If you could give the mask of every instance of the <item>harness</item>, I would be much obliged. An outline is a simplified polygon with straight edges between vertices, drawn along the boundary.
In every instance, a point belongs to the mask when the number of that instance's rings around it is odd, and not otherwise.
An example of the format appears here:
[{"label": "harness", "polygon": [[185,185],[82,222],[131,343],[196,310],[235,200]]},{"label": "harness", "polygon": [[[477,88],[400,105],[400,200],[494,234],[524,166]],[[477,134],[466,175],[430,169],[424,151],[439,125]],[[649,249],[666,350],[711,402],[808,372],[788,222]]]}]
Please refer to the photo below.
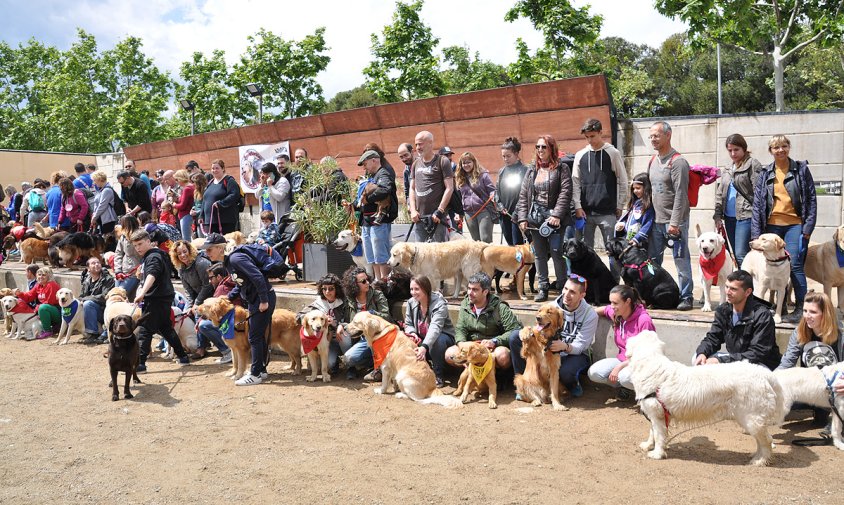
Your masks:
[{"label": "harness", "polygon": [[654,268],[650,258],[639,264],[624,264],[623,267],[638,271],[640,281],[643,281],[644,279],[643,269],[647,268],[648,272],[652,275],[655,275]]},{"label": "harness", "polygon": [[831,407],[832,412],[836,415],[841,422],[844,423],[844,419],[841,415],[836,408],[834,404],[835,400],[835,392],[832,386],[833,384],[840,374],[840,372],[836,371],[831,378],[826,379],[826,386],[828,393],[828,401]]},{"label": "harness", "polygon": [[[525,260],[524,255],[520,252],[522,251],[516,251],[516,255],[515,256],[519,264],[514,274],[514,276],[518,275],[520,271],[526,267],[528,265],[533,265],[533,263],[526,263]],[[531,248],[532,250],[532,245]]]},{"label": "harness", "polygon": [[655,398],[663,409],[664,416],[665,422],[665,427],[668,428],[670,423],[670,413],[663,401],[659,397],[659,390],[657,387],[656,391],[649,394],[641,399],[644,400],[650,398]]}]

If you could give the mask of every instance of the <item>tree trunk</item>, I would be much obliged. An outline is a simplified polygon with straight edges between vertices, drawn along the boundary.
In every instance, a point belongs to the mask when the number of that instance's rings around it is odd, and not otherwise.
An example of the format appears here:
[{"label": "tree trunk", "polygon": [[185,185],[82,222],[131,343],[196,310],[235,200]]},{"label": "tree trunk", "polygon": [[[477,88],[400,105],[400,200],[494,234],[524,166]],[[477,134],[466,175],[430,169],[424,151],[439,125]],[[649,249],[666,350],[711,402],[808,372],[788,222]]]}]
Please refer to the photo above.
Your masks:
[{"label": "tree trunk", "polygon": [[775,92],[776,112],[784,112],[784,60],[782,57],[781,49],[779,46],[775,46],[772,55],[772,60],[774,69],[775,87]]}]

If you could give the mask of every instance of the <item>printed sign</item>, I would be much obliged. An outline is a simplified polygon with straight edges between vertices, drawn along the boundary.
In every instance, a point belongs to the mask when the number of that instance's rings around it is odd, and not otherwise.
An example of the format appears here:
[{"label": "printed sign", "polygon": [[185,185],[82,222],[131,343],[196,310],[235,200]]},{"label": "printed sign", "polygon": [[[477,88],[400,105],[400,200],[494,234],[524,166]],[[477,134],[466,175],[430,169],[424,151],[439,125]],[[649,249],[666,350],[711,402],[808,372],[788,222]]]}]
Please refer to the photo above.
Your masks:
[{"label": "printed sign", "polygon": [[840,196],[842,193],[842,181],[815,181],[816,193],[818,195],[827,195]]},{"label": "printed sign", "polygon": [[240,184],[244,193],[256,193],[259,189],[261,185],[260,180],[260,170],[266,162],[272,162],[277,154],[286,154],[289,158],[289,142],[287,141],[269,145],[261,145],[239,146],[240,172]]}]

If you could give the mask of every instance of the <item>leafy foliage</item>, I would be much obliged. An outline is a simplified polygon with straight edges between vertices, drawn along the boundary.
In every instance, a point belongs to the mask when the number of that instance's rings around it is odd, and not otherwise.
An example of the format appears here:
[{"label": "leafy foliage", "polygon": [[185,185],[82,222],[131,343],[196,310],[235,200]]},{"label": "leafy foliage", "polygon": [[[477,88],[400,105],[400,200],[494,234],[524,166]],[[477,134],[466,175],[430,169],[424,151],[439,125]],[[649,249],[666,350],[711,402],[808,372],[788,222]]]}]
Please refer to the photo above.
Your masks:
[{"label": "leafy foliage", "polygon": [[443,49],[443,59],[449,67],[441,73],[443,82],[447,93],[458,93],[488,89],[514,84],[507,73],[506,67],[481,59],[477,52],[471,57],[469,48],[465,46],[451,46]]},{"label": "leafy foliage", "polygon": [[294,195],[294,205],[291,216],[300,225],[306,241],[313,243],[327,244],[335,239],[340,231],[346,228],[350,218],[349,213],[336,201],[342,199],[353,202],[355,194],[353,183],[348,180],[338,183],[333,182],[333,174],[338,167],[337,161],[332,158],[326,158],[319,164],[294,164],[292,169],[301,173],[304,179],[301,192]]},{"label": "leafy foliage", "polygon": [[372,106],[382,103],[365,85],[361,85],[350,90],[338,92],[326,105],[324,112],[334,112],[351,109]]}]

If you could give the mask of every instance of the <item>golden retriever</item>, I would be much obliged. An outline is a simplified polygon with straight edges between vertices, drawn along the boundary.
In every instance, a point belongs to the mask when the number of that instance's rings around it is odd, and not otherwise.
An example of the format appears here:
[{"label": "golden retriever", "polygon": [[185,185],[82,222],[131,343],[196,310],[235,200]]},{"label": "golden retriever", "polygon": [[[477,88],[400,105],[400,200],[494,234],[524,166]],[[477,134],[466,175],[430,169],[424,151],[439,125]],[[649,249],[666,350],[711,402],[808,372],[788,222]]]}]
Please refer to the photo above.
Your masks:
[{"label": "golden retriever", "polygon": [[225,297],[212,297],[204,300],[202,304],[197,307],[198,314],[213,322],[218,327],[225,316],[233,309],[235,323],[234,338],[225,340],[232,353],[232,370],[225,374],[235,380],[243,376],[251,364],[251,347],[248,340],[248,310],[239,306],[235,306]]},{"label": "golden retriever", "polygon": [[497,386],[495,374],[495,359],[492,352],[479,341],[473,342],[462,342],[458,344],[458,352],[454,359],[454,363],[466,365],[460,376],[457,387],[453,394],[455,396],[460,396],[462,403],[467,403],[469,394],[473,392],[482,393],[489,392],[489,409],[497,409]]},{"label": "golden retriever", "polygon": [[108,291],[106,295],[106,301],[104,313],[104,327],[109,329],[111,320],[118,315],[130,315],[137,322],[141,315],[141,309],[133,303],[129,302],[127,293],[125,289],[120,287],[115,287]]},{"label": "golden retriever", "polygon": [[66,288],[58,289],[56,297],[60,307],[62,322],[54,344],[63,345],[68,343],[71,335],[85,333],[83,309],[83,302],[75,298],[71,290]]},{"label": "golden retriever", "polygon": [[458,297],[464,280],[481,270],[481,255],[488,243],[468,240],[458,240],[442,243],[415,243],[401,242],[394,245],[391,250],[391,256],[387,262],[391,268],[401,267],[417,275],[423,275],[429,278],[434,289],[438,289],[441,280],[454,278],[454,298]]},{"label": "golden retriever", "polygon": [[521,245],[511,246],[500,245],[496,246],[490,245],[483,249],[481,260],[481,270],[491,277],[491,279],[495,277],[495,270],[507,273],[514,274],[514,283],[519,297],[523,300],[527,300],[524,290],[524,280],[526,275],[535,262],[535,257],[531,249],[530,243]]},{"label": "golden retriever", "polygon": [[750,250],[742,262],[741,269],[746,271],[753,276],[755,294],[763,299],[768,292],[771,303],[776,293],[776,310],[774,316],[775,323],[781,323],[781,314],[784,304],[786,289],[789,283],[791,270],[790,260],[786,253],[784,240],[775,234],[766,232],[750,242]]},{"label": "golden retriever", "polygon": [[19,247],[20,251],[21,263],[33,264],[37,261],[41,261],[48,265],[49,257],[49,243],[46,239],[42,239],[35,237],[25,239],[21,242]]},{"label": "golden retriever", "polygon": [[417,402],[427,404],[436,404],[451,408],[462,406],[462,401],[452,396],[446,396],[437,387],[434,373],[427,363],[418,360],[415,353],[416,345],[395,325],[377,316],[364,311],[355,315],[351,323],[345,327],[352,337],[365,336],[368,345],[372,348],[376,367],[380,366],[382,373],[382,384],[374,389],[375,394],[385,394],[394,390],[394,386],[398,387],[397,398],[409,398]]},{"label": "golden retriever", "polygon": [[33,225],[36,235],[44,239],[50,238],[56,231],[56,229],[52,227],[43,227],[40,223],[37,222]]},{"label": "golden retriever", "polygon": [[324,312],[317,310],[311,310],[302,317],[301,342],[304,354],[307,354],[311,375],[305,378],[309,382],[313,382],[317,380],[318,374],[317,370],[320,369],[322,374],[323,382],[331,382],[331,377],[328,369],[330,333],[328,316]]},{"label": "golden retriever", "polygon": [[844,312],[844,268],[839,267],[837,250],[844,252],[844,225],[837,227],[831,240],[821,244],[814,244],[809,246],[804,266],[806,276],[822,284],[824,292],[831,297],[832,287],[837,288],[838,308]]},{"label": "golden retriever", "polygon": [[[699,263],[700,283],[703,288],[704,302],[701,312],[713,312],[710,290],[714,284],[719,288],[720,298],[720,303],[726,303],[726,287],[727,277],[733,270],[732,260],[727,253],[726,242],[720,233],[714,231],[702,232],[700,226],[696,224],[697,238],[697,243],[699,251]],[[720,261],[720,267],[717,266]]]},{"label": "golden retriever", "polygon": [[542,305],[536,313],[536,326],[523,328],[519,333],[519,337],[522,342],[521,356],[525,358],[526,364],[524,374],[517,374],[514,379],[517,392],[521,397],[523,401],[530,402],[535,406],[540,406],[548,400],[550,391],[550,398],[554,411],[568,410],[560,401],[560,390],[559,371],[561,360],[559,353],[553,353],[546,349],[548,342],[554,339],[563,325],[564,316],[562,311],[555,302],[549,302]]},{"label": "golden retriever", "polygon": [[302,347],[299,333],[300,327],[296,322],[296,314],[286,309],[275,309],[272,316],[270,335],[270,346],[280,348],[289,356],[291,363],[289,369],[293,371],[294,375],[299,375],[302,370]]}]

